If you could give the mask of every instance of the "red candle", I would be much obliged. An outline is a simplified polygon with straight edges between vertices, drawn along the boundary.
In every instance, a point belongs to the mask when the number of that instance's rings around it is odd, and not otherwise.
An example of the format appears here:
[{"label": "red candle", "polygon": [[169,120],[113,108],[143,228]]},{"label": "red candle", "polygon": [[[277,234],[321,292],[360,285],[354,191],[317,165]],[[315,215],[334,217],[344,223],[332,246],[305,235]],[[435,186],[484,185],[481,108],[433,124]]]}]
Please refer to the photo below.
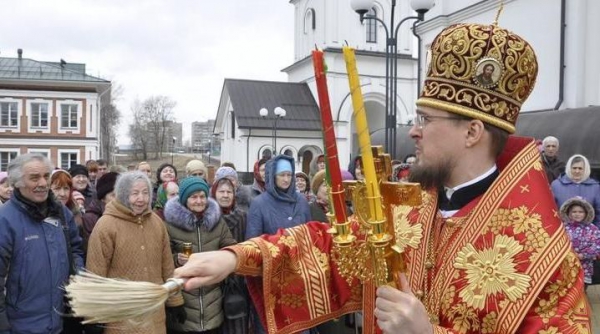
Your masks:
[{"label": "red candle", "polygon": [[327,85],[326,74],[326,70],[324,62],[323,52],[319,50],[313,50],[312,56],[316,81],[321,115],[326,160],[327,164],[327,169],[326,173],[331,195],[332,205],[337,224],[342,224],[346,222],[346,207],[342,182],[341,171],[339,163],[336,140]]}]

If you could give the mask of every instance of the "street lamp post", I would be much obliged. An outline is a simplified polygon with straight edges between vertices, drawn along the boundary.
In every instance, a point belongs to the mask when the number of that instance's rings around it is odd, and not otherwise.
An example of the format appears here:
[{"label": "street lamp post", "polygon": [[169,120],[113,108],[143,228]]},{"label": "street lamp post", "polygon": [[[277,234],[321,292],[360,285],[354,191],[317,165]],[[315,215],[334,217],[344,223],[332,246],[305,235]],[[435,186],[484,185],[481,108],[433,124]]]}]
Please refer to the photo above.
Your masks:
[{"label": "street lamp post", "polygon": [[386,111],[385,124],[386,131],[385,136],[385,148],[394,159],[396,154],[397,91],[397,46],[399,29],[404,22],[411,20],[423,21],[425,13],[434,6],[435,0],[411,0],[411,7],[417,12],[417,16],[410,16],[403,19],[395,26],[395,12],[396,0],[391,0],[391,16],[389,26],[381,19],[376,16],[370,15],[365,15],[374,7],[374,0],[351,0],[351,6],[360,16],[361,23],[365,20],[373,20],[382,24],[386,34],[386,90],[385,107]]},{"label": "street lamp post", "polygon": [[208,159],[208,163],[210,166],[211,161],[212,145],[212,140],[210,139],[208,140],[209,144]]},{"label": "street lamp post", "polygon": [[171,165],[173,165],[174,157],[174,152],[176,140],[176,137],[172,137],[172,141],[171,156]]},{"label": "street lamp post", "polygon": [[[286,110],[280,107],[276,107],[274,110],[274,119],[272,128],[273,148],[273,156],[277,156],[277,121],[281,118],[285,117],[286,115]],[[261,108],[259,111],[259,115],[263,118],[267,117],[269,113],[267,108]]]}]

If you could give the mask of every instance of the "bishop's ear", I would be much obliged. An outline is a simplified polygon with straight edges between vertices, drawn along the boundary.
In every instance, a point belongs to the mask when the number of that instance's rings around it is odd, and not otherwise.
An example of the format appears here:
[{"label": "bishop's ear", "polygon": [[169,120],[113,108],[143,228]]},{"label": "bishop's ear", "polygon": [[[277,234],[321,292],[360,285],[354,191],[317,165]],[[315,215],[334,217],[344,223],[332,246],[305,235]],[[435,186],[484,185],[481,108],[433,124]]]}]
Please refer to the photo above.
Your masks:
[{"label": "bishop's ear", "polygon": [[481,120],[473,119],[468,122],[467,124],[466,139],[465,143],[466,147],[471,147],[480,142],[483,137],[485,132],[485,128],[484,124]]}]

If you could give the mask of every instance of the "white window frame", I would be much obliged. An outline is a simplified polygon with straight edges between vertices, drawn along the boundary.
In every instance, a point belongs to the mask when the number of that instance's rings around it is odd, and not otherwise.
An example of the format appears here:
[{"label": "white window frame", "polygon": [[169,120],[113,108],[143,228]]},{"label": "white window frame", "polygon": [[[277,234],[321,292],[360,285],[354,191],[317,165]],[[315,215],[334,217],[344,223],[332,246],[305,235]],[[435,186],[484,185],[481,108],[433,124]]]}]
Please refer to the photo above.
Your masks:
[{"label": "white window frame", "polygon": [[76,154],[76,158],[77,157],[75,162],[76,164],[80,164],[80,150],[76,149],[59,149],[57,153],[57,167],[58,167],[62,169],[70,169],[68,168],[63,168],[62,154]]},{"label": "white window frame", "polygon": [[[7,132],[9,131],[13,133],[20,133],[20,123],[22,111],[22,100],[18,99],[8,98],[0,98],[0,103],[17,103],[17,124],[14,126],[5,126],[0,123],[0,132]],[[1,119],[1,114],[0,117]]]},{"label": "white window frame", "polygon": [[44,155],[45,155],[49,160],[51,155],[51,151],[50,149],[38,148],[28,148],[27,153],[38,153]]},{"label": "white window frame", "polygon": [[[28,132],[32,132],[35,133],[39,132],[44,133],[50,133],[51,131],[52,109],[52,100],[35,99],[33,100],[28,100],[27,103],[28,127]],[[33,126],[33,118],[34,112],[32,104],[48,104],[47,121],[47,126]]]},{"label": "white window frame", "polygon": [[[78,134],[81,132],[82,124],[83,103],[81,101],[71,100],[62,100],[57,103],[57,111],[58,133],[61,134],[71,133],[74,134]],[[77,105],[77,127],[62,127],[62,105]]]},{"label": "white window frame", "polygon": [[[20,156],[20,149],[18,148],[2,148],[1,150],[0,148],[0,153],[15,153],[17,157],[19,154]],[[8,163],[4,167],[1,163],[1,158],[0,161],[0,170],[2,171],[6,171],[7,169],[8,164],[9,164],[11,160],[10,157]]]}]

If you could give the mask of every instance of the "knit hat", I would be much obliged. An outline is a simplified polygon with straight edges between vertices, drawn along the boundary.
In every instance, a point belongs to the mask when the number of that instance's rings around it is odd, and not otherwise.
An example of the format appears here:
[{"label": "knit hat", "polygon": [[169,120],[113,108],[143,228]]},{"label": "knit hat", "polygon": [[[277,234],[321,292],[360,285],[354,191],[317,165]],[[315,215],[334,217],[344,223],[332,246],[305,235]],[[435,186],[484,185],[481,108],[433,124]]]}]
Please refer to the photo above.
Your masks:
[{"label": "knit hat", "polygon": [[230,167],[222,166],[216,170],[214,180],[216,181],[222,178],[227,177],[233,177],[237,181],[238,177],[236,170]]},{"label": "knit hat", "polygon": [[292,166],[290,162],[286,159],[279,159],[277,162],[275,170],[275,175],[279,174],[283,172],[292,172]]},{"label": "knit hat", "polygon": [[313,177],[311,183],[311,189],[315,195],[317,194],[320,186],[321,186],[325,179],[326,170],[319,170]]},{"label": "knit hat", "polygon": [[186,166],[186,173],[188,176],[195,172],[199,171],[203,171],[203,177],[207,177],[208,173],[207,169],[205,165],[202,161],[195,159],[189,161]]},{"label": "knit hat", "polygon": [[81,200],[85,201],[85,197],[78,191],[72,191],[72,195],[73,201]]},{"label": "knit hat", "polygon": [[560,208],[560,212],[562,220],[566,222],[570,221],[569,214],[571,207],[575,205],[580,206],[585,210],[586,214],[585,219],[584,217],[583,222],[587,223],[591,223],[594,219],[595,215],[594,210],[591,204],[582,197],[577,196],[569,199],[562,204]]},{"label": "knit hat", "polygon": [[175,166],[169,163],[163,163],[158,167],[156,177],[159,184],[163,182],[163,181],[160,177],[160,175],[163,169],[167,167],[169,167],[173,169],[175,174],[175,178],[177,179],[177,170]]},{"label": "knit hat", "polygon": [[204,179],[196,176],[191,176],[193,177],[188,177],[180,181],[179,186],[179,203],[185,206],[189,197],[194,193],[200,191],[204,192],[205,196],[208,197],[209,195],[209,187]]},{"label": "knit hat", "polygon": [[8,177],[8,173],[6,172],[0,172],[0,184],[3,184],[4,182]]},{"label": "knit hat", "polygon": [[71,176],[73,178],[78,175],[83,175],[89,178],[89,176],[87,168],[84,166],[79,164],[75,164],[74,166],[73,164],[69,170],[69,173]]},{"label": "knit hat", "polygon": [[104,199],[110,192],[114,191],[115,184],[119,175],[119,174],[114,172],[110,172],[101,176],[97,181],[96,186],[97,198],[100,200]]}]

